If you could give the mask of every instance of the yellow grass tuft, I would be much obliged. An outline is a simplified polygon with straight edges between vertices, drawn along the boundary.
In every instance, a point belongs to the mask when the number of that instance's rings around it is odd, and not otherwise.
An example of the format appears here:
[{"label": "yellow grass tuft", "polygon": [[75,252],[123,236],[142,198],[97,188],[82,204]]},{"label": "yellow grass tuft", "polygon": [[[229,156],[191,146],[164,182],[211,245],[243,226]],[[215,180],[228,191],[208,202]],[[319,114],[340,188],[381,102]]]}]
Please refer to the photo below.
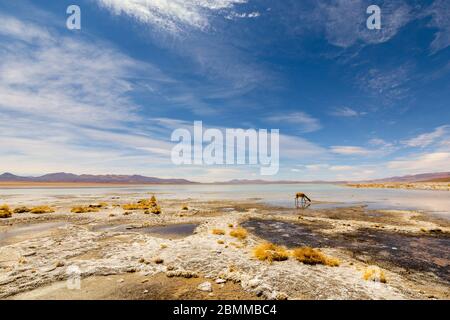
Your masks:
[{"label": "yellow grass tuft", "polygon": [[156,200],[156,199],[153,195],[152,197],[149,201],[149,199],[142,199],[140,200],[136,203],[131,203],[122,205],[122,208],[125,210],[150,210],[156,207],[158,207]]},{"label": "yellow grass tuft", "polygon": [[387,281],[384,271],[379,268],[380,267],[374,266],[370,266],[366,268],[363,274],[363,279],[367,281],[373,281],[377,282],[386,283]]},{"label": "yellow grass tuft", "polygon": [[229,228],[234,228],[234,225],[230,223],[228,225]]},{"label": "yellow grass tuft", "polygon": [[156,214],[161,214],[162,212],[162,211],[159,205],[157,205],[151,209],[151,213]]},{"label": "yellow grass tuft", "polygon": [[212,234],[217,235],[225,235],[225,231],[221,229],[213,229],[212,232]]},{"label": "yellow grass tuft", "polygon": [[107,208],[108,206],[109,205],[105,202],[101,202],[97,204],[92,204],[87,207],[92,208],[97,208],[95,209]]},{"label": "yellow grass tuft", "polygon": [[22,207],[15,208],[13,212],[16,213],[26,213],[31,211],[32,210],[28,208],[24,206]]},{"label": "yellow grass tuft", "polygon": [[246,230],[243,228],[239,227],[229,232],[231,233],[228,233],[232,236],[242,240],[246,238],[248,234],[247,230]]},{"label": "yellow grass tuft", "polygon": [[339,266],[340,263],[338,259],[328,257],[319,250],[308,247],[300,247],[292,250],[292,256],[299,261],[305,264],[312,265],[321,264],[334,267],[335,266]]},{"label": "yellow grass tuft", "polygon": [[99,210],[99,209],[95,207],[88,206],[82,207],[84,206],[79,206],[71,209],[71,212],[74,213],[83,213],[98,212]]},{"label": "yellow grass tuft", "polygon": [[51,213],[56,212],[53,209],[48,206],[39,206],[32,208],[30,211],[30,213],[35,214],[40,214]]},{"label": "yellow grass tuft", "polygon": [[267,242],[261,244],[257,246],[253,249],[253,253],[256,258],[262,261],[267,261],[271,262],[276,261],[283,261],[288,259],[289,257],[289,252],[284,247],[280,246],[278,246],[272,243]]},{"label": "yellow grass tuft", "polygon": [[219,244],[223,244],[226,243],[222,240],[217,240],[217,243]]},{"label": "yellow grass tuft", "polygon": [[12,213],[8,205],[4,204],[5,205],[0,206],[0,218],[8,218],[12,217]]}]

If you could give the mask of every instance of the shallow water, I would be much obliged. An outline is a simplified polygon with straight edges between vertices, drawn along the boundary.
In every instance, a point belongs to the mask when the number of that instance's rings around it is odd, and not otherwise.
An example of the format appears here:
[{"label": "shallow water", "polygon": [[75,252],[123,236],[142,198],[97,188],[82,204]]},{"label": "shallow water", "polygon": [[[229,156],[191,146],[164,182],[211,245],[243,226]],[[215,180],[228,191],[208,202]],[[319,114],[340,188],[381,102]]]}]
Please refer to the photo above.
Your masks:
[{"label": "shallow water", "polygon": [[259,198],[263,202],[275,205],[290,207],[294,207],[294,196],[296,192],[304,192],[315,201],[329,203],[313,203],[309,208],[316,209],[351,206],[356,205],[367,205],[368,209],[418,210],[435,214],[450,218],[450,192],[445,191],[418,190],[355,188],[330,184],[282,184],[276,185],[159,185],[119,187],[65,188],[40,188],[18,189],[0,189],[0,203],[5,202],[12,198],[16,201],[20,201],[31,195],[35,195],[41,202],[57,200],[64,196],[84,198],[97,197],[104,195],[109,197],[116,196],[123,196],[133,194],[157,194],[162,198],[175,199],[195,198],[207,200],[234,199],[238,200]]},{"label": "shallow water", "polygon": [[361,229],[354,233],[332,234],[324,234],[319,230],[329,228],[329,224],[313,226],[274,220],[264,220],[252,219],[243,223],[242,226],[263,239],[270,242],[292,248],[302,246],[306,246],[322,248],[327,247],[344,249],[350,251],[356,259],[369,263],[385,264],[401,268],[405,271],[412,270],[433,273],[446,282],[450,283],[450,237],[443,235],[413,235],[389,232],[383,230]]},{"label": "shallow water", "polygon": [[182,238],[193,234],[194,231],[198,224],[187,223],[189,224],[177,224],[161,226],[142,227],[138,226],[128,225],[120,225],[106,224],[93,226],[91,229],[94,231],[119,232],[124,232],[143,233],[161,237],[174,238]]},{"label": "shallow water", "polygon": [[69,224],[65,222],[49,222],[47,223],[40,223],[28,225],[8,227],[7,229],[0,231],[0,245],[4,244],[13,238],[17,238],[22,236],[35,235],[37,236],[40,233],[44,232],[61,227],[67,226]]}]

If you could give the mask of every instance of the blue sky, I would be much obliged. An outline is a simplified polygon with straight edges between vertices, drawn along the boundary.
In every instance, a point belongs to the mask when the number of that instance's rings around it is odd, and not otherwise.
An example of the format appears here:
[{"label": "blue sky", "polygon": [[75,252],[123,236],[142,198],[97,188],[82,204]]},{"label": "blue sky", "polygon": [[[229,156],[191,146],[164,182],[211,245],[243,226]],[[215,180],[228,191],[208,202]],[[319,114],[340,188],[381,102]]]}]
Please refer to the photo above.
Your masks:
[{"label": "blue sky", "polygon": [[[269,179],[313,180],[360,179],[450,170],[450,2],[445,0],[423,1],[308,0],[300,1],[227,0],[80,0],[76,1],[0,1],[0,144],[0,170],[26,175],[36,175],[51,172],[140,174],[163,177],[181,177],[199,181],[214,181],[238,178],[261,179],[257,166],[174,166],[170,159],[170,134],[176,128],[192,126],[194,120],[201,120],[207,128],[255,128],[280,129],[280,172]],[[72,3],[81,7],[82,29],[78,31],[66,29],[66,9]],[[371,3],[381,6],[382,30],[368,30],[366,9]]]}]

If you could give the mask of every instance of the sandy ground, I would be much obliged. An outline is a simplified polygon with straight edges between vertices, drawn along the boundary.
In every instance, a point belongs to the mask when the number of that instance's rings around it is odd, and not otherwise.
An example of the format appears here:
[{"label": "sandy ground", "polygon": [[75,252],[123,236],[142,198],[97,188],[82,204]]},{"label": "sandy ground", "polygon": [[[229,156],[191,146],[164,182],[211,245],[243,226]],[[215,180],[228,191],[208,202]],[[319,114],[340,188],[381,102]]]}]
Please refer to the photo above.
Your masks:
[{"label": "sandy ground", "polygon": [[[204,201],[192,199],[176,200],[158,199],[163,213],[156,215],[137,210],[128,214],[119,206],[150,195],[135,194],[124,196],[109,195],[85,197],[62,197],[50,205],[56,209],[54,213],[38,215],[28,213],[14,214],[12,218],[0,219],[0,297],[10,299],[449,299],[448,250],[450,227],[448,222],[410,211],[368,211],[363,207],[316,210],[299,210],[267,206],[254,201]],[[311,240],[329,241],[316,245],[326,254],[340,259],[340,266],[306,265],[291,258],[286,261],[270,263],[258,260],[253,255],[252,249],[264,240],[265,234],[249,228],[249,237],[240,240],[231,236],[229,231],[254,219],[271,223],[262,227],[270,231],[280,231],[280,239],[302,240],[302,236],[289,234],[280,223],[316,232]],[[409,264],[400,254],[406,255],[400,248],[398,259],[386,250],[375,250],[366,244],[376,243],[379,232],[383,232],[381,239],[392,237],[399,245],[411,243],[411,250],[419,256]],[[98,212],[78,214],[69,212],[73,206],[93,204],[106,201],[109,205]],[[387,282],[364,280],[363,275],[369,266],[385,273]],[[16,203],[13,196],[7,203],[13,208],[24,205],[44,204],[40,200],[31,197]],[[80,289],[68,289],[68,282],[80,274]],[[429,253],[426,246],[436,244],[437,252]],[[349,240],[362,245],[354,248],[345,245]],[[224,235],[213,235],[212,229],[223,229]],[[420,262],[432,261],[432,264],[413,264],[416,260]],[[186,224],[197,224],[190,231]],[[160,226],[171,226],[168,231]],[[189,210],[181,209],[186,204]]]}]

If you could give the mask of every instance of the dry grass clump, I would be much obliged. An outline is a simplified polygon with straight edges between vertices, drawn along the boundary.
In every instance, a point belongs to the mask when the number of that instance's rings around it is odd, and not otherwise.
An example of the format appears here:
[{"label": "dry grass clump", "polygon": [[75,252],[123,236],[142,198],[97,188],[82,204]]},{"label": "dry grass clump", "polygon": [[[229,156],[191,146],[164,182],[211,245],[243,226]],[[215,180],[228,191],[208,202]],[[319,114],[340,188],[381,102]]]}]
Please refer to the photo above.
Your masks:
[{"label": "dry grass clump", "polygon": [[276,261],[283,261],[288,259],[289,257],[289,252],[284,247],[280,246],[278,246],[272,243],[267,242],[261,244],[257,246],[253,249],[253,253],[256,258],[263,261],[267,261],[271,262]]},{"label": "dry grass clump", "polygon": [[83,213],[98,212],[99,210],[99,209],[94,207],[88,206],[79,206],[71,209],[71,212],[74,213]]},{"label": "dry grass clump", "polygon": [[379,268],[379,267],[374,266],[370,266],[366,268],[364,272],[363,277],[364,280],[377,282],[386,283],[387,281],[384,271]]},{"label": "dry grass clump", "polygon": [[12,213],[8,205],[4,204],[5,205],[0,206],[0,218],[8,218],[12,217]]},{"label": "dry grass clump", "polygon": [[22,207],[15,208],[13,212],[16,213],[27,213],[31,211],[32,210],[28,208],[24,206]]},{"label": "dry grass clump", "polygon": [[230,235],[239,239],[245,239],[249,233],[243,228],[240,227],[235,229],[229,232]]},{"label": "dry grass clump", "polygon": [[161,214],[162,212],[162,211],[159,205],[154,206],[151,210],[151,213],[156,214]]},{"label": "dry grass clump", "polygon": [[226,243],[222,240],[217,240],[217,243],[219,244],[223,244]]},{"label": "dry grass clump", "polygon": [[135,203],[124,204],[122,207],[125,210],[151,210],[152,214],[153,213],[153,209],[158,207],[160,212],[161,211],[154,196],[153,195],[151,199],[142,199]]},{"label": "dry grass clump", "polygon": [[30,211],[30,213],[35,214],[40,214],[51,213],[56,212],[53,209],[48,206],[39,206],[32,208]]},{"label": "dry grass clump", "polygon": [[213,229],[212,232],[212,234],[217,235],[225,235],[225,231],[221,229]]},{"label": "dry grass clump", "polygon": [[105,202],[101,202],[97,204],[92,204],[87,207],[91,208],[95,208],[98,209],[107,208],[108,206],[109,205]]},{"label": "dry grass clump", "polygon": [[340,263],[338,259],[328,257],[319,250],[308,247],[300,247],[292,250],[292,256],[299,261],[305,264],[312,265],[321,264],[334,267],[335,266],[339,266]]}]

